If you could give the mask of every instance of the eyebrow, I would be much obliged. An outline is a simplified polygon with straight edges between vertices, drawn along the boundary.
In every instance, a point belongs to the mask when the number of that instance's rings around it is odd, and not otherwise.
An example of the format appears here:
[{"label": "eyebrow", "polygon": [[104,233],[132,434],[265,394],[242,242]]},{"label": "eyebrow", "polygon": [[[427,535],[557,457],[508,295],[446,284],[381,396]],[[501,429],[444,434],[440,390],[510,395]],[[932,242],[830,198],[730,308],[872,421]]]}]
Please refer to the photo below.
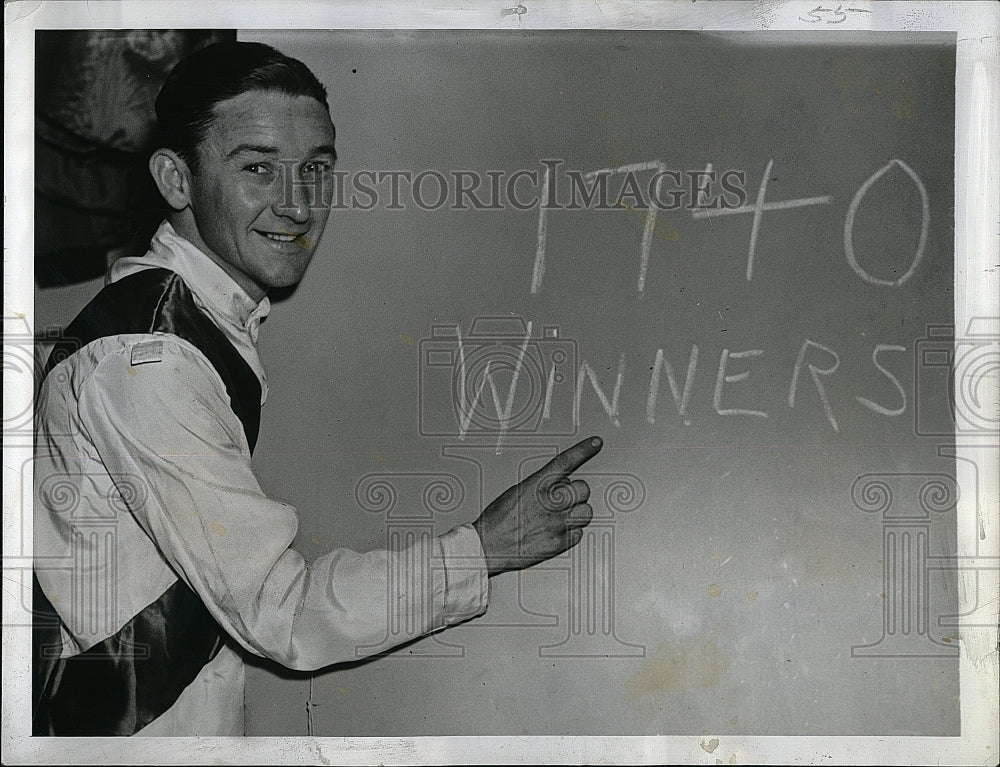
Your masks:
[{"label": "eyebrow", "polygon": [[[245,143],[241,143],[227,153],[226,157],[231,158],[240,154],[251,153],[270,155],[280,154],[278,148],[273,146],[268,145]],[[337,153],[335,147],[329,144],[324,144],[316,147],[306,154],[310,157],[325,154],[331,156],[332,160],[337,160]]]},{"label": "eyebrow", "polygon": [[315,148],[309,154],[309,156],[313,156],[325,154],[330,156],[335,161],[337,158],[337,153],[335,147],[332,145],[323,144]]}]

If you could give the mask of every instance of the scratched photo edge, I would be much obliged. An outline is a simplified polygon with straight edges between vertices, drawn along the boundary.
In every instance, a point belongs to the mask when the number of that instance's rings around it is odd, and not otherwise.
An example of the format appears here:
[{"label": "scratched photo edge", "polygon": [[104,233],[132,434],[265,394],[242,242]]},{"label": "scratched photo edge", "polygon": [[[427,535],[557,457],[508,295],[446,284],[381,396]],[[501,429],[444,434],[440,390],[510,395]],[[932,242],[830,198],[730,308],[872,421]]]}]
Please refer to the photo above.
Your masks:
[{"label": "scratched photo edge", "polygon": [[[582,760],[600,751],[612,760],[633,761],[658,761],[667,753],[692,762],[707,756],[699,751],[698,740],[709,734],[688,736],[578,739],[581,745],[568,748],[558,737],[500,738],[481,737],[383,738],[318,738],[323,747],[322,756],[334,763],[350,763],[354,761],[404,763],[416,757],[436,763],[463,763],[495,758],[498,752],[492,749],[502,746],[513,764],[528,762],[540,756],[551,758],[553,762]],[[852,754],[854,745],[876,747],[878,743],[907,745],[903,752],[913,753],[910,748],[938,753],[945,762],[952,758],[958,763],[969,756],[960,747],[966,736],[975,737],[974,733],[964,733],[965,723],[976,724],[974,701],[965,701],[970,688],[988,693],[991,704],[978,714],[988,717],[990,708],[996,706],[996,694],[985,684],[976,684],[970,676],[969,665],[963,654],[962,681],[962,709],[963,737],[956,739],[912,738],[809,738],[791,735],[789,739],[756,737],[726,739],[746,742],[743,753],[745,759],[808,758],[823,753]],[[200,762],[220,758],[217,749],[223,749],[223,759],[237,763],[255,756],[296,763],[300,760],[320,758],[320,753],[304,738],[266,738],[267,744],[253,743],[259,739],[248,738],[241,742],[206,742],[199,746],[186,739],[179,739],[173,758],[180,762],[195,758]],[[25,705],[23,684],[16,685],[16,691],[5,683],[4,688],[3,740],[9,755],[22,760],[10,763],[55,763],[64,758],[77,758],[77,748],[93,754],[95,744],[86,742],[40,743],[24,748],[19,731],[12,732],[12,726],[17,724],[14,707]],[[34,288],[31,283],[32,256],[19,256],[24,228],[8,223],[5,227],[6,252],[14,255],[5,256],[5,272],[16,275],[5,280],[5,315],[27,297],[29,307]],[[34,33],[34,27],[25,28],[25,21],[16,19],[18,3],[7,7],[7,63],[16,44],[21,44],[25,35]],[[126,750],[120,742],[108,744],[111,753],[127,753],[139,763],[146,759],[162,758],[161,753],[151,744],[133,741]],[[955,324],[976,316],[976,310],[984,307],[995,312],[995,297],[979,296],[977,306],[970,307],[956,289]],[[14,124],[24,126],[12,119],[5,130],[5,149],[30,150],[30,133],[15,132]],[[988,231],[984,222],[973,227],[959,228],[959,236],[989,243],[984,255],[995,251],[995,244],[988,241],[996,234]],[[23,661],[23,655],[17,652],[9,632],[4,632],[5,682],[13,676],[12,667]],[[9,117],[20,87],[24,89],[24,78],[13,75],[6,82],[5,100]],[[212,24],[200,23],[204,27],[251,29],[222,21],[233,21],[237,13],[234,9],[224,8],[225,17],[214,19]],[[87,25],[94,22],[82,9],[74,9],[64,17],[67,28],[73,24]],[[968,194],[964,196],[965,210],[959,211],[967,181],[956,176],[956,217],[969,210]],[[749,31],[761,29],[761,24],[748,9],[734,26],[742,26]],[[959,124],[956,137],[956,157],[960,156],[960,147],[968,148],[968,127]],[[255,11],[276,18],[279,5],[272,3],[255,3]],[[996,126],[984,146],[978,149],[996,158]],[[517,9],[529,6],[509,4],[511,8],[503,8],[504,18],[513,19],[528,14]],[[933,20],[934,9],[928,9],[926,3],[895,3],[912,7],[914,13],[927,11]],[[438,22],[463,19],[458,8],[438,16]],[[874,763],[897,756],[896,752],[870,753],[867,757]],[[962,254],[974,257],[967,243],[964,248],[955,250],[956,272],[964,265],[959,263]],[[363,13],[375,25],[387,19],[383,12],[369,11]],[[17,483],[5,482],[5,508],[14,495]],[[964,90],[960,77],[957,98],[969,97],[968,85]],[[23,177],[11,172],[11,179],[4,182],[6,188]],[[12,543],[11,536],[5,534],[5,561]],[[955,22],[944,13],[938,22],[944,26]],[[944,29],[935,31],[938,36],[947,37],[954,32]],[[965,114],[969,107],[959,102],[959,114]],[[5,472],[9,472],[6,459],[8,448],[5,441]],[[776,40],[785,37],[785,33],[775,31]],[[10,530],[5,518],[5,533],[22,531]],[[991,93],[996,98],[997,87],[994,82]],[[574,4],[582,9],[587,4],[582,1]],[[388,8],[399,11],[407,7],[399,3],[399,8]],[[959,51],[958,70],[963,67]],[[856,5],[873,6],[859,1]],[[905,19],[895,23],[905,26]],[[52,3],[37,3],[39,7]]]}]

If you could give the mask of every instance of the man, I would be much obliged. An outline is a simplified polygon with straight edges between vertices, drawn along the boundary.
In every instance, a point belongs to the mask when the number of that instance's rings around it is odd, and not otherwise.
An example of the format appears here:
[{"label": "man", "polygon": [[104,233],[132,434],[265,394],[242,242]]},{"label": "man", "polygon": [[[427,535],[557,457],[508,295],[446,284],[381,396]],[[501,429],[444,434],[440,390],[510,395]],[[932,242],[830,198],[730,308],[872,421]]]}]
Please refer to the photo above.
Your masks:
[{"label": "man", "polygon": [[[339,548],[308,565],[291,546],[297,527],[296,511],[264,495],[249,464],[268,387],[255,347],[259,325],[269,311],[268,289],[296,284],[308,266],[330,211],[321,189],[337,158],[325,89],[303,64],[261,44],[227,43],[204,48],[174,68],[155,104],[163,138],[148,166],[169,211],[144,257],[118,260],[109,274],[109,283],[73,322],[47,365],[36,409],[34,733],[56,735],[242,735],[244,653],[249,652],[304,671],[356,659],[359,646],[373,653],[384,648],[387,622],[414,628],[397,643],[478,616],[488,606],[488,576],[540,562],[576,544],[591,516],[587,484],[568,475],[600,449],[600,439],[584,440],[490,504],[475,521],[433,539],[430,551],[359,553]],[[409,588],[431,601],[415,607]]]}]

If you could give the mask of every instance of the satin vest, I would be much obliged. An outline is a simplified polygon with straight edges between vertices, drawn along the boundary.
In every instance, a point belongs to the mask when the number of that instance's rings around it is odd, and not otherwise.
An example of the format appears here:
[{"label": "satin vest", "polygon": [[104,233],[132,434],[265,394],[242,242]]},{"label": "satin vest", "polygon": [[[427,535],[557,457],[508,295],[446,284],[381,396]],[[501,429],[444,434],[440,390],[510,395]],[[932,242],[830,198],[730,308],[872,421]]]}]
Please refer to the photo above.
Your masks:
[{"label": "satin vest", "polygon": [[[191,588],[180,578],[154,601],[129,620],[118,632],[74,657],[62,658],[61,619],[43,592],[36,576],[33,580],[33,735],[66,736],[109,736],[132,735],[166,711],[221,648],[227,637]],[[82,347],[99,338],[127,334],[172,334],[188,341],[204,354],[224,383],[233,410],[241,422],[252,452],[259,430],[261,387],[255,373],[216,325],[197,307],[191,292],[178,275],[166,269],[154,268],[134,273],[105,287],[64,331],[63,340],[56,343],[43,370],[43,376]]]}]

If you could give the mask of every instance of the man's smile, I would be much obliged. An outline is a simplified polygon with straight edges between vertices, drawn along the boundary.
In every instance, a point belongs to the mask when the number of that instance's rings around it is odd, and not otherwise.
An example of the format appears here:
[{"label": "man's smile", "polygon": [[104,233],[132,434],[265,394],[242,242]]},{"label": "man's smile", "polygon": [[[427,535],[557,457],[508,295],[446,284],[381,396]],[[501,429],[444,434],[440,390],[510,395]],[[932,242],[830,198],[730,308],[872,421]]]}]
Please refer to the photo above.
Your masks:
[{"label": "man's smile", "polygon": [[299,234],[286,232],[275,232],[263,230],[252,230],[257,234],[261,236],[281,252],[288,252],[311,251],[313,244],[307,236],[308,230]]}]

